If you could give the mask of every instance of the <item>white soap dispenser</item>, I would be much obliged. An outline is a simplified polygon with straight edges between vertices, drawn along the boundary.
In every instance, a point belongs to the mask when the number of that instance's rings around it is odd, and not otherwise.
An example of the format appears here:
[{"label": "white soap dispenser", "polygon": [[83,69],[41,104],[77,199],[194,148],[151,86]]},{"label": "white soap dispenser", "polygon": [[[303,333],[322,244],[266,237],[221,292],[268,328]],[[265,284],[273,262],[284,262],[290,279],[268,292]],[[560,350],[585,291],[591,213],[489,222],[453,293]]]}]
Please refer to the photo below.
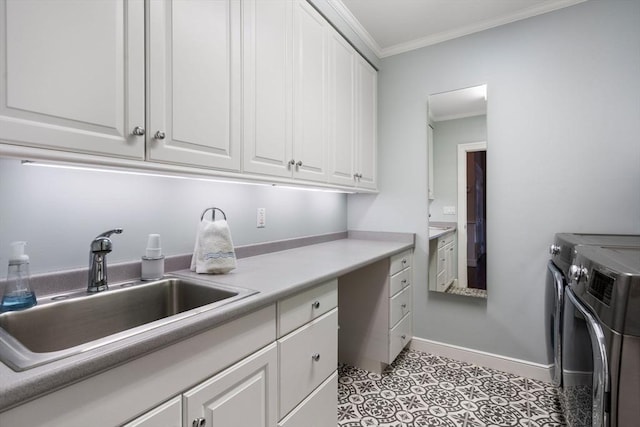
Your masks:
[{"label": "white soap dispenser", "polygon": [[149,234],[146,251],[146,255],[142,257],[141,268],[141,280],[156,280],[162,278],[164,275],[164,256],[161,252],[160,238],[160,234]]},{"label": "white soap dispenser", "polygon": [[29,257],[25,253],[26,242],[21,241],[11,243],[11,255],[9,260],[7,280],[4,294],[0,303],[0,312],[21,310],[35,306],[37,302],[35,295],[30,286]]}]

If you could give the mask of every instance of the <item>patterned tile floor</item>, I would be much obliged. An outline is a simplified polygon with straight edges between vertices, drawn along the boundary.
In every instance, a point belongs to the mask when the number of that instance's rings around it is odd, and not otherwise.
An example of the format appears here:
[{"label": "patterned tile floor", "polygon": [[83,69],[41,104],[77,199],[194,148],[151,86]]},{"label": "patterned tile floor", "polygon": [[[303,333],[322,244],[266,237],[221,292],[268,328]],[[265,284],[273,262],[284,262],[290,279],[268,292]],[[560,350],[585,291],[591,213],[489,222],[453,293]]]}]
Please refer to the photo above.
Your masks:
[{"label": "patterned tile floor", "polygon": [[365,427],[372,426],[405,427],[445,426],[450,427],[487,427],[491,426],[552,427],[565,425],[556,389],[550,384],[413,350],[404,350],[387,370],[380,375],[347,365],[339,365],[338,410],[338,427]]}]

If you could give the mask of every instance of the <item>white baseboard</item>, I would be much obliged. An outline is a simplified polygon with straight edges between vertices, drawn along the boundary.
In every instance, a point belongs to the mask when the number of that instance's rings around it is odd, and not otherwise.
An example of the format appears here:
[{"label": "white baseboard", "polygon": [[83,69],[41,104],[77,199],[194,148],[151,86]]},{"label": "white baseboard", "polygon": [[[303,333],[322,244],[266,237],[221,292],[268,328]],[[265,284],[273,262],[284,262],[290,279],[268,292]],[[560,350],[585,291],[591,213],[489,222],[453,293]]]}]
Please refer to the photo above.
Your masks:
[{"label": "white baseboard", "polygon": [[409,348],[453,359],[509,373],[523,377],[547,382],[551,382],[551,373],[552,365],[545,365],[489,353],[434,341],[416,337],[413,337]]}]

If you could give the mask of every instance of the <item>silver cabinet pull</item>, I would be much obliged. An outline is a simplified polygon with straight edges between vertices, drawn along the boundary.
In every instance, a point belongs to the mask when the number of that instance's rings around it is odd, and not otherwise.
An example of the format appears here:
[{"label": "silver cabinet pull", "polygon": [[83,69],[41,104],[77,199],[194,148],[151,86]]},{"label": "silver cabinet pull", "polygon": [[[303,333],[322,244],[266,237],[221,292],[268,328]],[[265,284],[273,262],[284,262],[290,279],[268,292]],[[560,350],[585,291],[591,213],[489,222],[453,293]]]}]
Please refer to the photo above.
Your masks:
[{"label": "silver cabinet pull", "polygon": [[314,353],[312,356],[313,361],[319,361],[320,359],[320,354],[318,353]]},{"label": "silver cabinet pull", "polygon": [[297,161],[295,164],[298,168],[302,166],[303,164],[303,162],[301,161]]},{"label": "silver cabinet pull", "polygon": [[132,134],[133,135],[137,136],[141,136],[145,135],[145,129],[139,126],[137,126],[133,129]]},{"label": "silver cabinet pull", "polygon": [[166,134],[165,133],[161,131],[157,131],[154,135],[154,139],[161,140],[165,139]]},{"label": "silver cabinet pull", "polygon": [[318,309],[320,306],[320,302],[318,301],[316,301],[312,303],[312,306],[314,309]]},{"label": "silver cabinet pull", "polygon": [[405,303],[401,305],[401,308],[405,309],[407,306],[407,304]]},{"label": "silver cabinet pull", "polygon": [[296,161],[295,163],[295,159],[291,159],[288,163],[288,167],[291,168],[295,165]]},{"label": "silver cabinet pull", "polygon": [[192,423],[192,427],[205,427],[206,425],[206,421],[204,418],[200,417],[195,419],[194,419]]}]

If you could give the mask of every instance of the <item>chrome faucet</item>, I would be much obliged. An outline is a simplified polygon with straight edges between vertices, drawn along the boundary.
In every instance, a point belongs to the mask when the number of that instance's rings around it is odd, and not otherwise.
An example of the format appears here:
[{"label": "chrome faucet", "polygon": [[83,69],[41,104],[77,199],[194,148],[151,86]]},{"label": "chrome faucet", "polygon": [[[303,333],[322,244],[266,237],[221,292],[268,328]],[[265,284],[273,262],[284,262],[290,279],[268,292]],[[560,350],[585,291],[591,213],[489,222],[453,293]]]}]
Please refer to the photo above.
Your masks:
[{"label": "chrome faucet", "polygon": [[113,234],[121,234],[123,230],[122,228],[117,228],[103,233],[98,236],[91,242],[90,249],[90,262],[87,292],[92,293],[108,290],[106,255],[112,251],[112,243],[109,237]]}]

